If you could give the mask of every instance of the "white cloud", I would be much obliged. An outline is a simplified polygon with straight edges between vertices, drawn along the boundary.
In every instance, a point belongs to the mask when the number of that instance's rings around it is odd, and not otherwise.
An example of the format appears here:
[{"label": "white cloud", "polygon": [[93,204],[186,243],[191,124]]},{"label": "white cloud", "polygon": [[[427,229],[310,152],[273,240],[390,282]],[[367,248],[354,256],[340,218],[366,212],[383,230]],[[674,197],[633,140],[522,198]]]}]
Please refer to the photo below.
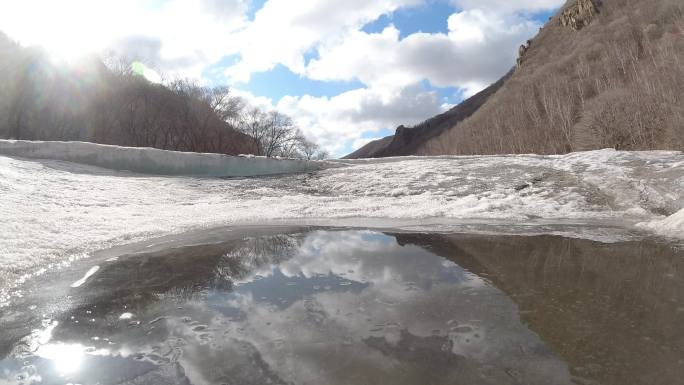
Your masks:
[{"label": "white cloud", "polygon": [[390,26],[380,33],[371,34],[360,31],[350,32],[342,42],[320,48],[320,58],[311,62],[307,68],[307,76],[320,80],[346,80],[357,79],[367,85],[386,87],[407,85],[426,79],[435,86],[474,89],[485,87],[513,66],[517,45],[531,35],[539,27],[536,23],[514,16],[503,16],[476,9],[459,12],[450,16],[448,22],[449,33],[415,33],[400,41],[399,32],[394,26]]},{"label": "white cloud", "polygon": [[59,60],[74,60],[84,54],[100,52],[111,47],[126,54],[138,54],[141,50],[149,56],[149,63],[165,71],[197,77],[201,75],[203,67],[220,59],[230,47],[231,39],[227,38],[224,44],[216,44],[246,26],[246,13],[249,0],[171,0],[166,2],[129,0],[109,1],[74,0],[59,1],[45,0],[24,0],[20,1],[5,1],[0,4],[0,29],[25,45],[42,45]]},{"label": "white cloud", "polygon": [[566,0],[452,0],[452,2],[457,8],[466,10],[477,9],[486,10],[491,12],[504,13],[527,12],[535,12],[552,10],[564,4]]},{"label": "white cloud", "polygon": [[350,143],[360,139],[364,133],[376,132],[384,128],[395,127],[401,124],[414,124],[443,111],[437,93],[424,91],[421,85],[415,84],[409,86],[388,90],[372,88],[363,88],[346,92],[333,97],[291,96],[284,97],[277,103],[276,108],[292,116],[307,136],[316,141],[333,153],[340,155]]},{"label": "white cloud", "polygon": [[274,110],[275,108],[273,100],[267,97],[254,95],[251,92],[235,88],[234,87],[231,91],[233,95],[239,96],[248,106],[256,107],[268,111]]},{"label": "white cloud", "polygon": [[237,53],[241,55],[241,61],[225,70],[228,77],[236,81],[247,82],[252,73],[270,70],[279,62],[295,73],[302,74],[305,69],[304,54],[322,44],[337,40],[350,31],[358,30],[367,23],[376,19],[382,15],[390,13],[401,7],[420,4],[424,0],[378,0],[374,1],[362,0],[299,0],[295,2],[290,0],[270,0],[256,14],[255,19],[249,26],[234,37],[239,47]]}]

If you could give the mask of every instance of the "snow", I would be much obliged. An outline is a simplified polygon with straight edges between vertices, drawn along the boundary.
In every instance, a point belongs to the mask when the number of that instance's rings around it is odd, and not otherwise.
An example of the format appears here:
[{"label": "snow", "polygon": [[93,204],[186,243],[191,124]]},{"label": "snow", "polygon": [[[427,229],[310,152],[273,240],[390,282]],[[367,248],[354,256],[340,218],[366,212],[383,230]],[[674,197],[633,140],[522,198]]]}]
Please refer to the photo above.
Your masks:
[{"label": "snow", "polygon": [[326,166],[325,162],[308,161],[289,159],[277,159],[249,156],[230,156],[217,154],[180,152],[146,148],[123,147],[82,142],[53,142],[0,140],[0,155],[15,156],[30,158],[60,160],[117,170],[123,170],[141,173],[174,176],[201,176],[224,177],[253,176],[303,172],[318,170]]},{"label": "snow", "polygon": [[[604,150],[557,156],[524,155],[405,158],[339,161],[301,166],[322,168],[314,172],[264,177],[230,178],[161,176],[112,170],[58,160],[26,159],[56,154],[61,159],[77,160],[120,168],[142,170],[148,167],[133,163],[156,162],[151,172],[219,174],[219,160],[204,163],[204,155],[194,158],[147,149],[106,148],[107,155],[87,156],[82,144],[49,144],[18,142],[0,142],[0,153],[7,154],[8,143],[18,143],[31,151],[20,158],[0,156],[0,292],[3,284],[92,253],[100,249],[171,234],[229,225],[286,223],[343,225],[365,227],[398,227],[428,224],[436,231],[460,222],[495,223],[499,226],[517,226],[542,222],[546,225],[606,223],[636,230],[643,229],[671,237],[683,237],[684,207],[684,155],[680,152],[623,152]],[[119,152],[134,154],[135,162],[125,163]],[[174,170],[160,168],[164,159],[173,159]],[[226,160],[227,170],[240,174],[237,164]],[[551,226],[549,232],[567,234],[567,230]],[[287,162],[285,167],[292,171],[300,168],[289,166],[300,164]],[[201,170],[203,164],[210,164],[211,171]],[[263,165],[260,172],[275,171]],[[257,158],[254,163],[266,162]]]},{"label": "snow", "polygon": [[663,219],[654,220],[649,222],[640,223],[639,226],[650,230],[657,234],[668,237],[679,238],[684,238],[684,208],[678,212],[670,216]]}]

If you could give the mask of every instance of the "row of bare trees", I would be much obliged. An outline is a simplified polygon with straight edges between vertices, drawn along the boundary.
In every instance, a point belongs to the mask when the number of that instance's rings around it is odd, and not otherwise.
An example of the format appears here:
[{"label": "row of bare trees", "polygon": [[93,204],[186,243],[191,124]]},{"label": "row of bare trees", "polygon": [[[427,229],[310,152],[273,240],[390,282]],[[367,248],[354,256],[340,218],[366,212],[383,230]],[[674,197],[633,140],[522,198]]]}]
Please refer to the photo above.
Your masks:
[{"label": "row of bare trees", "polygon": [[268,111],[250,106],[227,87],[205,87],[185,79],[179,79],[160,84],[151,83],[133,71],[129,61],[113,58],[103,60],[93,58],[80,64],[78,68],[57,67],[38,49],[21,47],[0,34],[0,138],[35,140],[76,140],[126,146],[151,147],[170,150],[232,154],[252,154],[270,157],[325,158],[328,154],[302,134],[291,118],[277,111]]},{"label": "row of bare trees", "polygon": [[132,73],[124,72],[113,72],[108,75],[113,79],[104,87],[99,89],[92,102],[90,125],[92,131],[90,137],[94,142],[129,146],[152,147],[163,149],[194,152],[205,152],[231,154],[246,153],[254,153],[251,139],[237,130],[228,120],[238,113],[237,101],[231,98],[229,89],[224,87],[212,88],[203,87],[186,80],[177,80],[164,85],[151,84],[144,79]]}]

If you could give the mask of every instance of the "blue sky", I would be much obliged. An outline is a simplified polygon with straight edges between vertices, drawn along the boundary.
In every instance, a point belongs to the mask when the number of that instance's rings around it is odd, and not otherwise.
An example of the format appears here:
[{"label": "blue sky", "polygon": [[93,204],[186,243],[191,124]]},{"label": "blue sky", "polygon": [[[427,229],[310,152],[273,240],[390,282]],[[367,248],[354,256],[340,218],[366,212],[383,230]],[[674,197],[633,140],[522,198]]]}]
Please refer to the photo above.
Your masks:
[{"label": "blue sky", "polygon": [[[296,74],[281,64],[271,70],[253,75],[249,82],[235,85],[256,95],[262,96],[277,100],[287,95],[333,96],[344,92],[363,87],[363,83],[356,80],[352,81],[316,81]],[[400,31],[400,38],[403,39],[415,33],[448,33],[447,20],[454,12],[458,11],[458,7],[445,0],[431,0],[417,6],[399,9],[391,13],[384,14],[363,26],[361,30],[368,33],[379,33],[388,26],[393,25]],[[463,100],[463,91],[456,87],[434,87],[427,80],[422,82],[426,90],[438,92],[441,100],[445,103],[455,104]],[[554,9],[540,12],[535,12],[530,15],[532,20],[542,24],[556,11]],[[256,12],[265,4],[266,0],[253,1],[250,7],[249,17],[253,19]],[[305,58],[307,62],[318,55],[313,51],[307,53]],[[213,83],[221,83],[227,80],[219,78]],[[238,58],[230,57],[226,60],[235,60]]]},{"label": "blue sky", "polygon": [[[274,69],[252,75],[249,82],[236,84],[236,86],[257,95],[277,100],[287,95],[333,96],[348,91],[363,87],[363,83],[357,80],[349,81],[320,81],[312,80],[294,73],[282,65],[277,65]],[[400,39],[415,33],[421,32],[428,33],[447,33],[447,19],[456,9],[446,1],[431,1],[419,6],[400,9],[392,13],[385,14],[366,24],[362,27],[362,31],[369,33],[379,33],[388,26],[393,25],[400,31]],[[454,104],[459,102],[462,98],[462,93],[456,87],[432,87],[428,81],[424,83],[425,89],[437,91],[444,102]],[[249,16],[253,18],[257,10],[264,4],[265,0],[255,1]],[[308,61],[317,57],[316,51],[306,53],[305,61]],[[215,83],[225,82],[225,79],[216,79]],[[229,60],[236,60],[232,56]]]},{"label": "blue sky", "polygon": [[22,43],[44,45],[57,59],[70,60],[86,53],[108,51],[139,59],[168,78],[189,77],[208,85],[228,85],[250,104],[279,110],[291,116],[309,138],[316,141],[336,155],[343,155],[372,139],[390,135],[399,124],[412,125],[443,111],[490,84],[513,66],[518,45],[534,35],[564,0],[171,0],[68,1],[25,0],[0,4],[0,29]]}]

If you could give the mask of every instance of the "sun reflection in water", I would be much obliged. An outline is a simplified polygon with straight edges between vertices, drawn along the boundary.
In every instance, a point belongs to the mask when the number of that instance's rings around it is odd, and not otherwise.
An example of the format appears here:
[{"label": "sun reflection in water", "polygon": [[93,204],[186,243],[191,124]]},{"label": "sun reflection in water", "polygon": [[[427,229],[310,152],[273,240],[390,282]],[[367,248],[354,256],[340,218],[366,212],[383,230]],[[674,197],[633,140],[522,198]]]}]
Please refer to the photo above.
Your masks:
[{"label": "sun reflection in water", "polygon": [[70,374],[80,370],[87,355],[105,356],[110,355],[109,351],[105,349],[96,350],[94,347],[87,347],[81,344],[72,344],[55,342],[51,343],[54,329],[60,324],[56,321],[44,320],[43,323],[44,329],[34,331],[29,345],[36,356],[46,359],[51,361],[56,371],[62,375]]},{"label": "sun reflection in water", "polygon": [[41,357],[52,361],[57,371],[61,374],[69,374],[79,370],[83,362],[86,348],[82,345],[78,344],[48,344],[40,347],[37,352],[37,355]]}]

